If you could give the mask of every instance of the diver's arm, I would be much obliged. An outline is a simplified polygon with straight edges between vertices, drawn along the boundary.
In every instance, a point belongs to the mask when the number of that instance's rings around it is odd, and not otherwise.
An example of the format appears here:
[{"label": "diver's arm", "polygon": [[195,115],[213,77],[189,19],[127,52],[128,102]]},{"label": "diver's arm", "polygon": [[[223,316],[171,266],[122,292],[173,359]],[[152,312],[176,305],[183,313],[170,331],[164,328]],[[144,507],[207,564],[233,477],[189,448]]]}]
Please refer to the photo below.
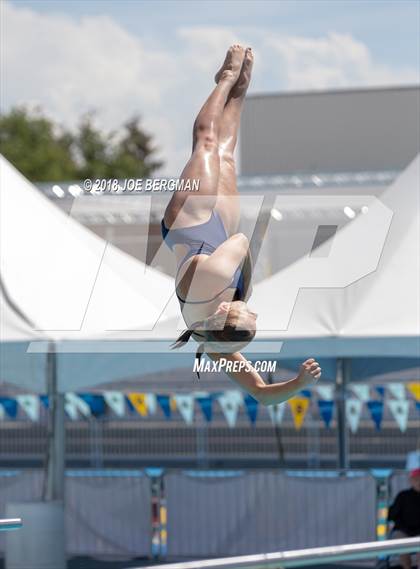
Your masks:
[{"label": "diver's arm", "polygon": [[319,379],[321,374],[319,364],[312,358],[305,361],[300,367],[300,371],[297,377],[287,381],[268,385],[239,351],[231,354],[208,353],[208,356],[214,361],[224,360],[231,363],[231,369],[226,363],[225,370],[228,376],[254,397],[257,401],[266,406],[280,403],[287,400],[308,385]]},{"label": "diver's arm", "polygon": [[248,255],[249,249],[249,242],[246,236],[242,233],[238,233],[233,235],[217,247],[215,251],[204,260],[201,261],[195,274],[192,283],[195,289],[198,290],[204,285],[207,290],[212,289],[219,291],[229,286],[238,267]]}]

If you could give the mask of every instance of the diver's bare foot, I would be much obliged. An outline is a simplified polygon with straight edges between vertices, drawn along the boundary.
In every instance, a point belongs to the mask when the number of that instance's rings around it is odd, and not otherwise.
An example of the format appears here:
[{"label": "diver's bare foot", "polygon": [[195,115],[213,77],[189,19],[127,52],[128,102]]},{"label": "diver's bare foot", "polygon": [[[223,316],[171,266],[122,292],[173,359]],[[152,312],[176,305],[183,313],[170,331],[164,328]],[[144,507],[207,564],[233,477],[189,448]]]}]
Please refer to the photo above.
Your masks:
[{"label": "diver's bare foot", "polygon": [[251,77],[254,58],[252,50],[249,46],[245,51],[244,60],[243,58],[242,68],[238,79],[231,91],[231,97],[237,98],[245,96],[247,90],[250,82]]},{"label": "diver's bare foot", "polygon": [[232,80],[237,81],[241,72],[242,64],[244,59],[245,51],[243,47],[238,44],[233,44],[228,50],[226,55],[225,60],[219,71],[215,74],[215,82],[218,83],[223,78],[228,78]]}]

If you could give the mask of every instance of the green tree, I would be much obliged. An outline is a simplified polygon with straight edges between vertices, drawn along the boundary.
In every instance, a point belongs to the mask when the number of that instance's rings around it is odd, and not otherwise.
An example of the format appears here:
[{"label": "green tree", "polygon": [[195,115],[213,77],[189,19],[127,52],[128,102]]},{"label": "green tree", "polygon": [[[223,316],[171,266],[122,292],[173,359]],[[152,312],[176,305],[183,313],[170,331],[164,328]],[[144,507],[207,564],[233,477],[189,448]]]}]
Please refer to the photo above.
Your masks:
[{"label": "green tree", "polygon": [[145,178],[151,175],[156,169],[161,167],[163,163],[152,158],[157,148],[152,146],[152,137],[146,134],[140,127],[140,118],[136,115],[124,124],[124,134],[122,138],[116,146],[111,167],[113,177],[118,178]]},{"label": "green tree", "polygon": [[23,107],[18,107],[13,109],[7,114],[0,115],[0,152],[20,171],[30,180],[39,182],[69,180],[74,179],[77,175],[77,166],[74,160],[72,150],[73,138],[70,133],[57,127],[50,119],[38,113],[32,115]]},{"label": "green tree", "polygon": [[74,134],[60,127],[50,119],[39,113],[33,115],[24,108],[20,107],[11,110],[8,114],[0,115],[0,152],[33,182],[54,182],[95,178],[144,178],[150,176],[157,168],[161,167],[163,163],[154,159],[155,149],[152,144],[152,137],[144,132],[140,126],[140,118],[136,116],[127,121],[120,129],[108,134],[95,127],[92,113],[84,115],[80,121]]},{"label": "green tree", "polygon": [[82,118],[75,136],[74,145],[78,158],[79,166],[77,173],[77,179],[94,178],[108,178],[112,176],[109,167],[112,160],[113,150],[111,146],[112,142],[112,135],[106,135],[97,129],[93,123],[93,114],[89,113]]}]

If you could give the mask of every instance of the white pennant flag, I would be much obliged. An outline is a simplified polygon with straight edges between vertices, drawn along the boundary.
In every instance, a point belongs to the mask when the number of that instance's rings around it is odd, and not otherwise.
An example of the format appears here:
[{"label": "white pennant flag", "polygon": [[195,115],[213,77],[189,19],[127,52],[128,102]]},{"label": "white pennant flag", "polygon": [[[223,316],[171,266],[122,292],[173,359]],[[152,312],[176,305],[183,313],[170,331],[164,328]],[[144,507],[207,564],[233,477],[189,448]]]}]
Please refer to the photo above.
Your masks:
[{"label": "white pennant flag", "polygon": [[267,408],[269,414],[272,422],[274,424],[280,425],[282,421],[286,407],[286,403],[284,402],[279,404],[273,405],[269,405]]},{"label": "white pennant flag", "polygon": [[366,384],[350,384],[349,386],[350,388],[354,393],[362,402],[366,402],[370,400],[369,386]]},{"label": "white pennant flag", "polygon": [[65,410],[72,420],[77,420],[79,412],[83,417],[89,417],[91,414],[90,408],[88,404],[74,393],[65,393]]},{"label": "white pennant flag", "polygon": [[38,396],[27,394],[29,395],[17,395],[16,399],[18,403],[32,421],[38,421],[40,413],[40,402]]},{"label": "white pennant flag", "polygon": [[359,399],[351,398],[346,400],[345,404],[346,414],[346,418],[352,432],[356,433],[358,428],[362,411],[363,403]]},{"label": "white pennant flag", "polygon": [[406,393],[404,384],[400,383],[391,383],[387,384],[387,386],[388,391],[393,395],[393,397],[399,400],[405,400],[406,398]]},{"label": "white pennant flag", "polygon": [[102,394],[106,403],[117,416],[121,417],[125,416],[125,397],[124,393],[116,391],[106,391]]},{"label": "white pennant flag", "polygon": [[329,401],[333,400],[334,394],[334,387],[331,385],[320,385],[316,387],[318,395],[319,395],[320,399]]},{"label": "white pennant flag", "polygon": [[0,404],[0,421],[4,420],[5,415],[5,411],[3,407],[4,406]]},{"label": "white pennant flag", "polygon": [[238,390],[228,390],[218,397],[218,400],[225,418],[230,428],[236,425],[238,411],[243,402],[243,398],[242,393]]},{"label": "white pennant flag", "polygon": [[146,393],[145,395],[145,399],[147,407],[148,414],[152,415],[156,413],[157,406],[157,402],[156,397],[154,393]]},{"label": "white pennant flag", "polygon": [[176,405],[183,418],[187,424],[192,424],[194,419],[194,399],[193,395],[189,394],[175,394],[173,396],[176,402]]},{"label": "white pennant flag", "polygon": [[405,432],[407,428],[408,419],[409,411],[409,400],[388,400],[387,403],[390,410],[393,416],[401,431],[401,432]]}]

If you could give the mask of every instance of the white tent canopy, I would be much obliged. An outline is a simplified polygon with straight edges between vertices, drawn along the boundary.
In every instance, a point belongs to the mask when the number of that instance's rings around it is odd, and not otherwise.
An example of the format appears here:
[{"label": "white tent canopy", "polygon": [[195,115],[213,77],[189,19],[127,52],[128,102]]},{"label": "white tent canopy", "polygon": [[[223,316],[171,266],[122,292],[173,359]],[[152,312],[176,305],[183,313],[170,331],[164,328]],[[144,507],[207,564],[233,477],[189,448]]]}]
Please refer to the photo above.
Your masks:
[{"label": "white tent canopy", "polygon": [[[54,340],[57,352],[59,390],[72,390],[172,368],[192,366],[194,343],[176,354],[168,351],[168,340],[173,340],[182,326],[172,279],[137,261],[101,239],[66,215],[44,197],[5,160],[1,158],[2,247],[1,264],[2,282],[17,310],[2,298],[1,338],[2,342],[1,380],[17,383],[36,391],[45,391],[45,341]],[[250,357],[257,352],[260,357],[280,358],[295,366],[293,359],[317,356],[325,372],[329,366],[330,377],[334,377],[336,357],[351,357],[360,371],[376,358],[389,358],[380,371],[412,367],[419,356],[419,212],[418,201],[419,161],[418,156],[392,185],[371,205],[369,222],[377,220],[379,232],[359,216],[338,232],[347,248],[340,256],[328,255],[311,259],[313,270],[328,277],[340,275],[333,286],[327,279],[314,282],[298,280],[307,273],[307,259],[302,258],[254,287],[250,305],[259,313],[257,338],[246,353]],[[349,259],[353,259],[355,246],[360,257],[368,258],[369,263],[362,267],[363,275],[349,283],[341,276]],[[305,283],[293,298],[296,281]],[[360,234],[364,240],[360,246]]]},{"label": "white tent canopy", "polygon": [[94,338],[102,338],[110,331],[134,328],[138,330],[149,330],[159,318],[164,321],[176,314],[176,303],[166,306],[163,319],[161,299],[173,296],[173,279],[138,261],[105,241],[64,213],[46,198],[8,162],[0,155],[1,189],[1,240],[2,244],[1,269],[3,284],[14,302],[35,326],[54,340]]},{"label": "white tent canopy", "polygon": [[[46,352],[54,341],[55,351],[67,351],[72,344],[71,353],[57,357],[59,390],[66,390],[174,366],[174,356],[150,358],[138,352],[136,346],[129,346],[125,353],[121,353],[121,344],[109,344],[108,340],[173,337],[179,324],[180,316],[174,293],[173,279],[143,264],[97,236],[60,210],[46,198],[5,159],[0,155],[1,229],[1,281],[0,300],[1,380],[19,384],[34,391],[45,391]],[[190,357],[186,354],[176,360],[185,364]]]},{"label": "white tent canopy", "polygon": [[[302,258],[255,286],[251,304],[260,314],[258,338],[274,338],[284,340],[282,356],[301,354],[303,346],[317,354],[328,356],[402,356],[420,357],[420,258],[419,155],[381,196],[380,200],[372,200],[368,216],[359,216],[339,231],[338,236],[344,244],[334,257],[334,243],[327,257]],[[275,329],[276,323],[284,325],[284,329]],[[302,287],[296,288],[294,283],[302,283]]]}]

